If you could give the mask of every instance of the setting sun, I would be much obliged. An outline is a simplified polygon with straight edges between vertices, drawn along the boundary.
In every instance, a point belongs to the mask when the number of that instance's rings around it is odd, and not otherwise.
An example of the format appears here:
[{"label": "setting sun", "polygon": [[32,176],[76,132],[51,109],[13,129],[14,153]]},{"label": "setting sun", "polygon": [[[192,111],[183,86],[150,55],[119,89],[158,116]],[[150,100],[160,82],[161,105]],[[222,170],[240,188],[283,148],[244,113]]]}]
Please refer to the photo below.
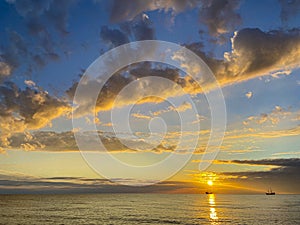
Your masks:
[{"label": "setting sun", "polygon": [[213,182],[214,181],[211,180],[207,181],[207,184],[210,186],[214,185],[213,184]]}]

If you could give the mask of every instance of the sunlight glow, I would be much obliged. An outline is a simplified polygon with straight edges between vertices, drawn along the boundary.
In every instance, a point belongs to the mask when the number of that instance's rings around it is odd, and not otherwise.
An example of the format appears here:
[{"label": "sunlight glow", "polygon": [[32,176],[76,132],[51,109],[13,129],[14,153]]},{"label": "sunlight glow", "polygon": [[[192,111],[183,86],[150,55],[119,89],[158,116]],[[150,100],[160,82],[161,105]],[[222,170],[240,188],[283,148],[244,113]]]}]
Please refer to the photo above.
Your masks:
[{"label": "sunlight glow", "polygon": [[211,180],[207,181],[207,184],[210,186],[214,185],[213,184],[213,182],[214,181]]}]

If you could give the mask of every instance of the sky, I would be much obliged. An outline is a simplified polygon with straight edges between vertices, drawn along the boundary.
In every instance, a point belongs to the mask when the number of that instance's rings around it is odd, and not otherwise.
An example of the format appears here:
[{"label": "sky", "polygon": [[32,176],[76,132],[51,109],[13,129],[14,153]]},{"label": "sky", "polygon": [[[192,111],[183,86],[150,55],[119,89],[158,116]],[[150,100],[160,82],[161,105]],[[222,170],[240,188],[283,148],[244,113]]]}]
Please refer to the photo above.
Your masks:
[{"label": "sky", "polygon": [[[0,0],[0,193],[69,193],[152,192],[175,193],[203,193],[208,190],[218,193],[241,194],[264,193],[269,187],[281,194],[299,194],[300,140],[300,1],[270,0],[257,1],[243,0],[107,0],[41,0]],[[123,44],[145,40],[154,40],[171,42],[192,52],[204,62],[199,68],[178,51],[173,52],[169,49],[147,47],[145,53],[137,51],[133,54],[151,57],[169,57],[176,63],[172,65],[157,61],[127,64],[113,72],[99,93],[99,88],[109,67],[127,60],[131,55],[116,55],[108,53]],[[222,141],[219,147],[208,142],[213,129],[213,121],[222,121],[223,117],[214,117],[213,109],[222,109],[219,113],[226,116],[224,138],[212,138],[215,142]],[[129,173],[110,163],[106,153],[111,157],[135,169]],[[94,72],[93,62],[103,55],[113,58],[98,65],[95,79],[91,79],[90,73]],[[215,99],[211,97],[218,90],[225,105],[211,104]],[[176,156],[175,161],[144,171],[159,162],[167,162],[168,156]],[[199,170],[199,165],[209,157],[214,159],[205,170]],[[144,180],[153,181],[154,185],[139,187],[122,184],[141,184]],[[213,80],[197,81],[196,74],[200,76],[213,75]],[[180,168],[177,160],[187,159],[187,163]],[[107,168],[109,175],[99,172],[98,167]],[[78,139],[83,141],[85,150],[78,148]],[[129,124],[132,130],[124,130],[124,124]],[[83,91],[79,98],[77,93],[81,86]],[[139,44],[131,44],[130,48],[134,50]],[[81,127],[73,126],[80,123]]]}]

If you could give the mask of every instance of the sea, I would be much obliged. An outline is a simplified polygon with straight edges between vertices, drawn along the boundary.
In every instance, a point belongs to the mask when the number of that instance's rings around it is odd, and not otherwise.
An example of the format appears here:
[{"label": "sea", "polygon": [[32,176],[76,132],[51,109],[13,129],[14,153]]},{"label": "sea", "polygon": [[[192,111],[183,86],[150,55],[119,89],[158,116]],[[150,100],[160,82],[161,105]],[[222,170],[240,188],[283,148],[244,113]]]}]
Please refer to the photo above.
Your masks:
[{"label": "sea", "polygon": [[195,194],[66,194],[59,194],[53,195],[43,194],[41,195],[0,195],[0,224],[113,224],[131,225],[140,224],[211,224],[215,225],[220,224],[255,224],[259,225],[288,224],[295,225],[300,224],[300,195],[276,195],[272,196],[260,195],[231,195],[213,194],[209,195]]}]

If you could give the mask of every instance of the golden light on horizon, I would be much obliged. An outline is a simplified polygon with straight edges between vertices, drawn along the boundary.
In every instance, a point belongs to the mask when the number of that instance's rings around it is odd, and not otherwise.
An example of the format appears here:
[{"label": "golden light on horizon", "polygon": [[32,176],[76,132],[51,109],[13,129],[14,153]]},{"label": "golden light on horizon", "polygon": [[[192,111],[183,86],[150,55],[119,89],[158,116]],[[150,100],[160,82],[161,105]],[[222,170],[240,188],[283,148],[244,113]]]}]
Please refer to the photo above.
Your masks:
[{"label": "golden light on horizon", "polygon": [[213,181],[212,180],[208,180],[207,183],[210,187],[211,186],[213,185]]}]

